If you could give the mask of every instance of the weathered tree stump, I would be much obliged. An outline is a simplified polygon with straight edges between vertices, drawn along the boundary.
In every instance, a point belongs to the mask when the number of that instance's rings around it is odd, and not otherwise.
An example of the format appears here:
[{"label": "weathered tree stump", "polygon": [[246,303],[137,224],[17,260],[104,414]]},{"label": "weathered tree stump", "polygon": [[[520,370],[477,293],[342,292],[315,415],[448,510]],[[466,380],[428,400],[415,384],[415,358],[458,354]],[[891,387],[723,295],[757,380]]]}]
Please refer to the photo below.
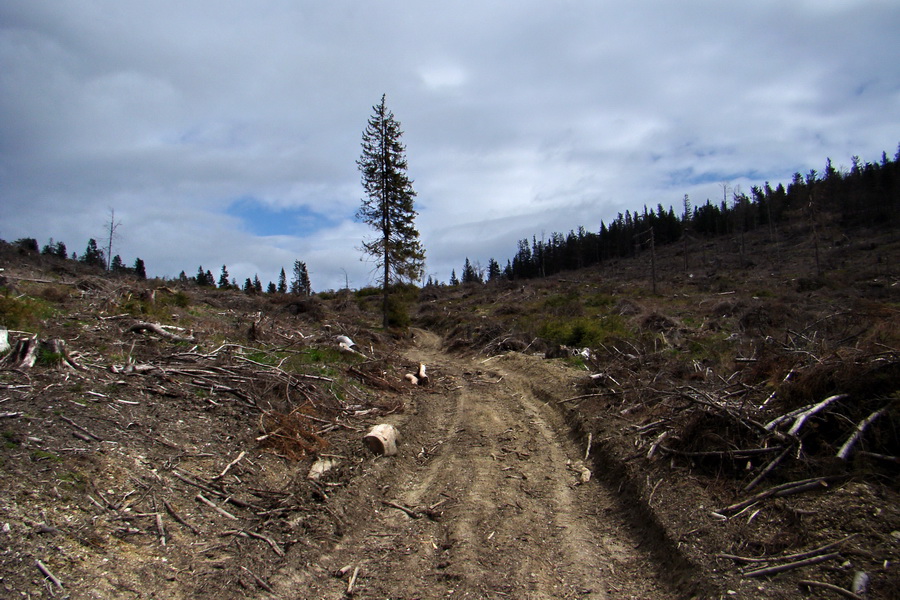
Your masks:
[{"label": "weathered tree stump", "polygon": [[393,425],[385,424],[380,424],[373,427],[363,439],[364,444],[374,453],[386,456],[391,456],[397,454],[397,443],[399,435],[398,431]]},{"label": "weathered tree stump", "polygon": [[83,366],[77,363],[70,355],[65,341],[57,338],[45,340],[40,340],[35,336],[18,339],[7,355],[0,362],[0,367],[12,369],[30,369],[37,363],[47,366],[63,366],[77,370],[86,370]]}]

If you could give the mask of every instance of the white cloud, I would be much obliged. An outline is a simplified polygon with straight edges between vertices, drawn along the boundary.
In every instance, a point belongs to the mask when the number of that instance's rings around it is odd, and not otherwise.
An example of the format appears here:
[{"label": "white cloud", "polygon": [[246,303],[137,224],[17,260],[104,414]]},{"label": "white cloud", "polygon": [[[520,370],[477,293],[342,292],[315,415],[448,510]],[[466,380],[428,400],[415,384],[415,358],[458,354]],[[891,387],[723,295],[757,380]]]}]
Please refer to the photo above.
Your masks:
[{"label": "white cloud", "polygon": [[[445,281],[466,257],[482,262],[512,257],[517,239],[584,226],[594,230],[626,209],[674,204],[688,192],[695,203],[719,197],[721,178],[742,186],[787,180],[792,172],[822,168],[826,156],[844,165],[854,153],[869,161],[896,148],[900,119],[900,68],[894,58],[900,8],[895,2],[872,0],[729,3],[707,1],[626,3],[456,2],[433,5],[401,0],[361,3],[348,1],[180,2],[11,0],[0,5],[0,238],[54,237],[80,253],[89,237],[99,237],[111,206],[124,221],[119,251],[127,262],[142,256],[151,274],[194,273],[199,264],[217,273],[224,262],[239,281],[256,273],[266,282],[299,259],[307,261],[315,288],[343,287],[345,270],[354,287],[373,279],[357,250],[366,229],[351,219],[362,193],[356,168],[361,131],[382,93],[404,129],[429,271]],[[252,198],[270,213],[328,215],[315,232],[298,223],[296,235],[254,235],[244,220],[226,212],[240,198]]]}]

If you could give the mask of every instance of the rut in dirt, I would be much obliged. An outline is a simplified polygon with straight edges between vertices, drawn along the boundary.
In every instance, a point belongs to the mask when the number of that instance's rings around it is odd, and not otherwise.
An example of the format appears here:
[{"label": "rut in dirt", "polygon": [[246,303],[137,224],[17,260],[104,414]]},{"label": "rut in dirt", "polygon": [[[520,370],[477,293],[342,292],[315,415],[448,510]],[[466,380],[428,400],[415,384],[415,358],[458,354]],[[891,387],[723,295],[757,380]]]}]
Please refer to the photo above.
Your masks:
[{"label": "rut in dirt", "polygon": [[[360,485],[362,510],[336,545],[308,568],[296,565],[284,569],[274,580],[276,589],[287,597],[344,598],[355,571],[351,590],[354,598],[512,598],[535,599],[576,598],[679,598],[651,555],[642,550],[639,533],[623,515],[614,491],[594,479],[584,482],[584,448],[575,448],[555,407],[535,394],[535,377],[544,385],[565,385],[565,376],[526,356],[510,355],[482,363],[442,353],[437,338],[418,331],[419,345],[406,358],[428,364],[433,385],[427,393],[418,394],[409,409],[394,422],[405,435],[400,456],[377,460]],[[344,578],[334,577],[334,570],[349,566]],[[413,516],[395,506],[413,508]]]}]

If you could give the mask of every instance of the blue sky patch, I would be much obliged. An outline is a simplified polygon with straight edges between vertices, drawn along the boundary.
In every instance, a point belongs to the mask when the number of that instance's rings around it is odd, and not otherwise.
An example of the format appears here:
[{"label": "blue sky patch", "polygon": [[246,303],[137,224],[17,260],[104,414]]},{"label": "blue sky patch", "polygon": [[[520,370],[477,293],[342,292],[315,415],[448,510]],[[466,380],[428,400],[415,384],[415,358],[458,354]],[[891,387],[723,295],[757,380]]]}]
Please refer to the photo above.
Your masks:
[{"label": "blue sky patch", "polygon": [[306,206],[283,208],[278,208],[267,205],[252,197],[243,197],[230,204],[226,210],[226,214],[240,219],[245,230],[255,235],[264,236],[273,236],[284,235],[301,237],[310,235],[320,230],[336,224],[339,220],[313,211]]}]

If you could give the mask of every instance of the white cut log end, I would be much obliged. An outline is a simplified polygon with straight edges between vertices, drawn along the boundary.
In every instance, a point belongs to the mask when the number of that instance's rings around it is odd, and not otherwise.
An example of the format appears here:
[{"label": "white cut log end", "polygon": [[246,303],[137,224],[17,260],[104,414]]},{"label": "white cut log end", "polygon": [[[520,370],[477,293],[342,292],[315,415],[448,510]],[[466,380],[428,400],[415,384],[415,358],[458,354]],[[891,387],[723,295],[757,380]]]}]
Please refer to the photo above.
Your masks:
[{"label": "white cut log end", "polygon": [[312,480],[318,480],[323,475],[338,465],[338,460],[328,457],[323,457],[315,461],[311,467],[307,477]]},{"label": "white cut log end", "polygon": [[374,427],[364,436],[363,441],[367,448],[374,453],[379,455],[390,456],[397,454],[397,444],[399,436],[399,432],[393,425],[385,424],[379,424]]},{"label": "white cut log end", "polygon": [[4,327],[0,327],[0,353],[4,353],[11,348],[8,339],[8,330]]}]

